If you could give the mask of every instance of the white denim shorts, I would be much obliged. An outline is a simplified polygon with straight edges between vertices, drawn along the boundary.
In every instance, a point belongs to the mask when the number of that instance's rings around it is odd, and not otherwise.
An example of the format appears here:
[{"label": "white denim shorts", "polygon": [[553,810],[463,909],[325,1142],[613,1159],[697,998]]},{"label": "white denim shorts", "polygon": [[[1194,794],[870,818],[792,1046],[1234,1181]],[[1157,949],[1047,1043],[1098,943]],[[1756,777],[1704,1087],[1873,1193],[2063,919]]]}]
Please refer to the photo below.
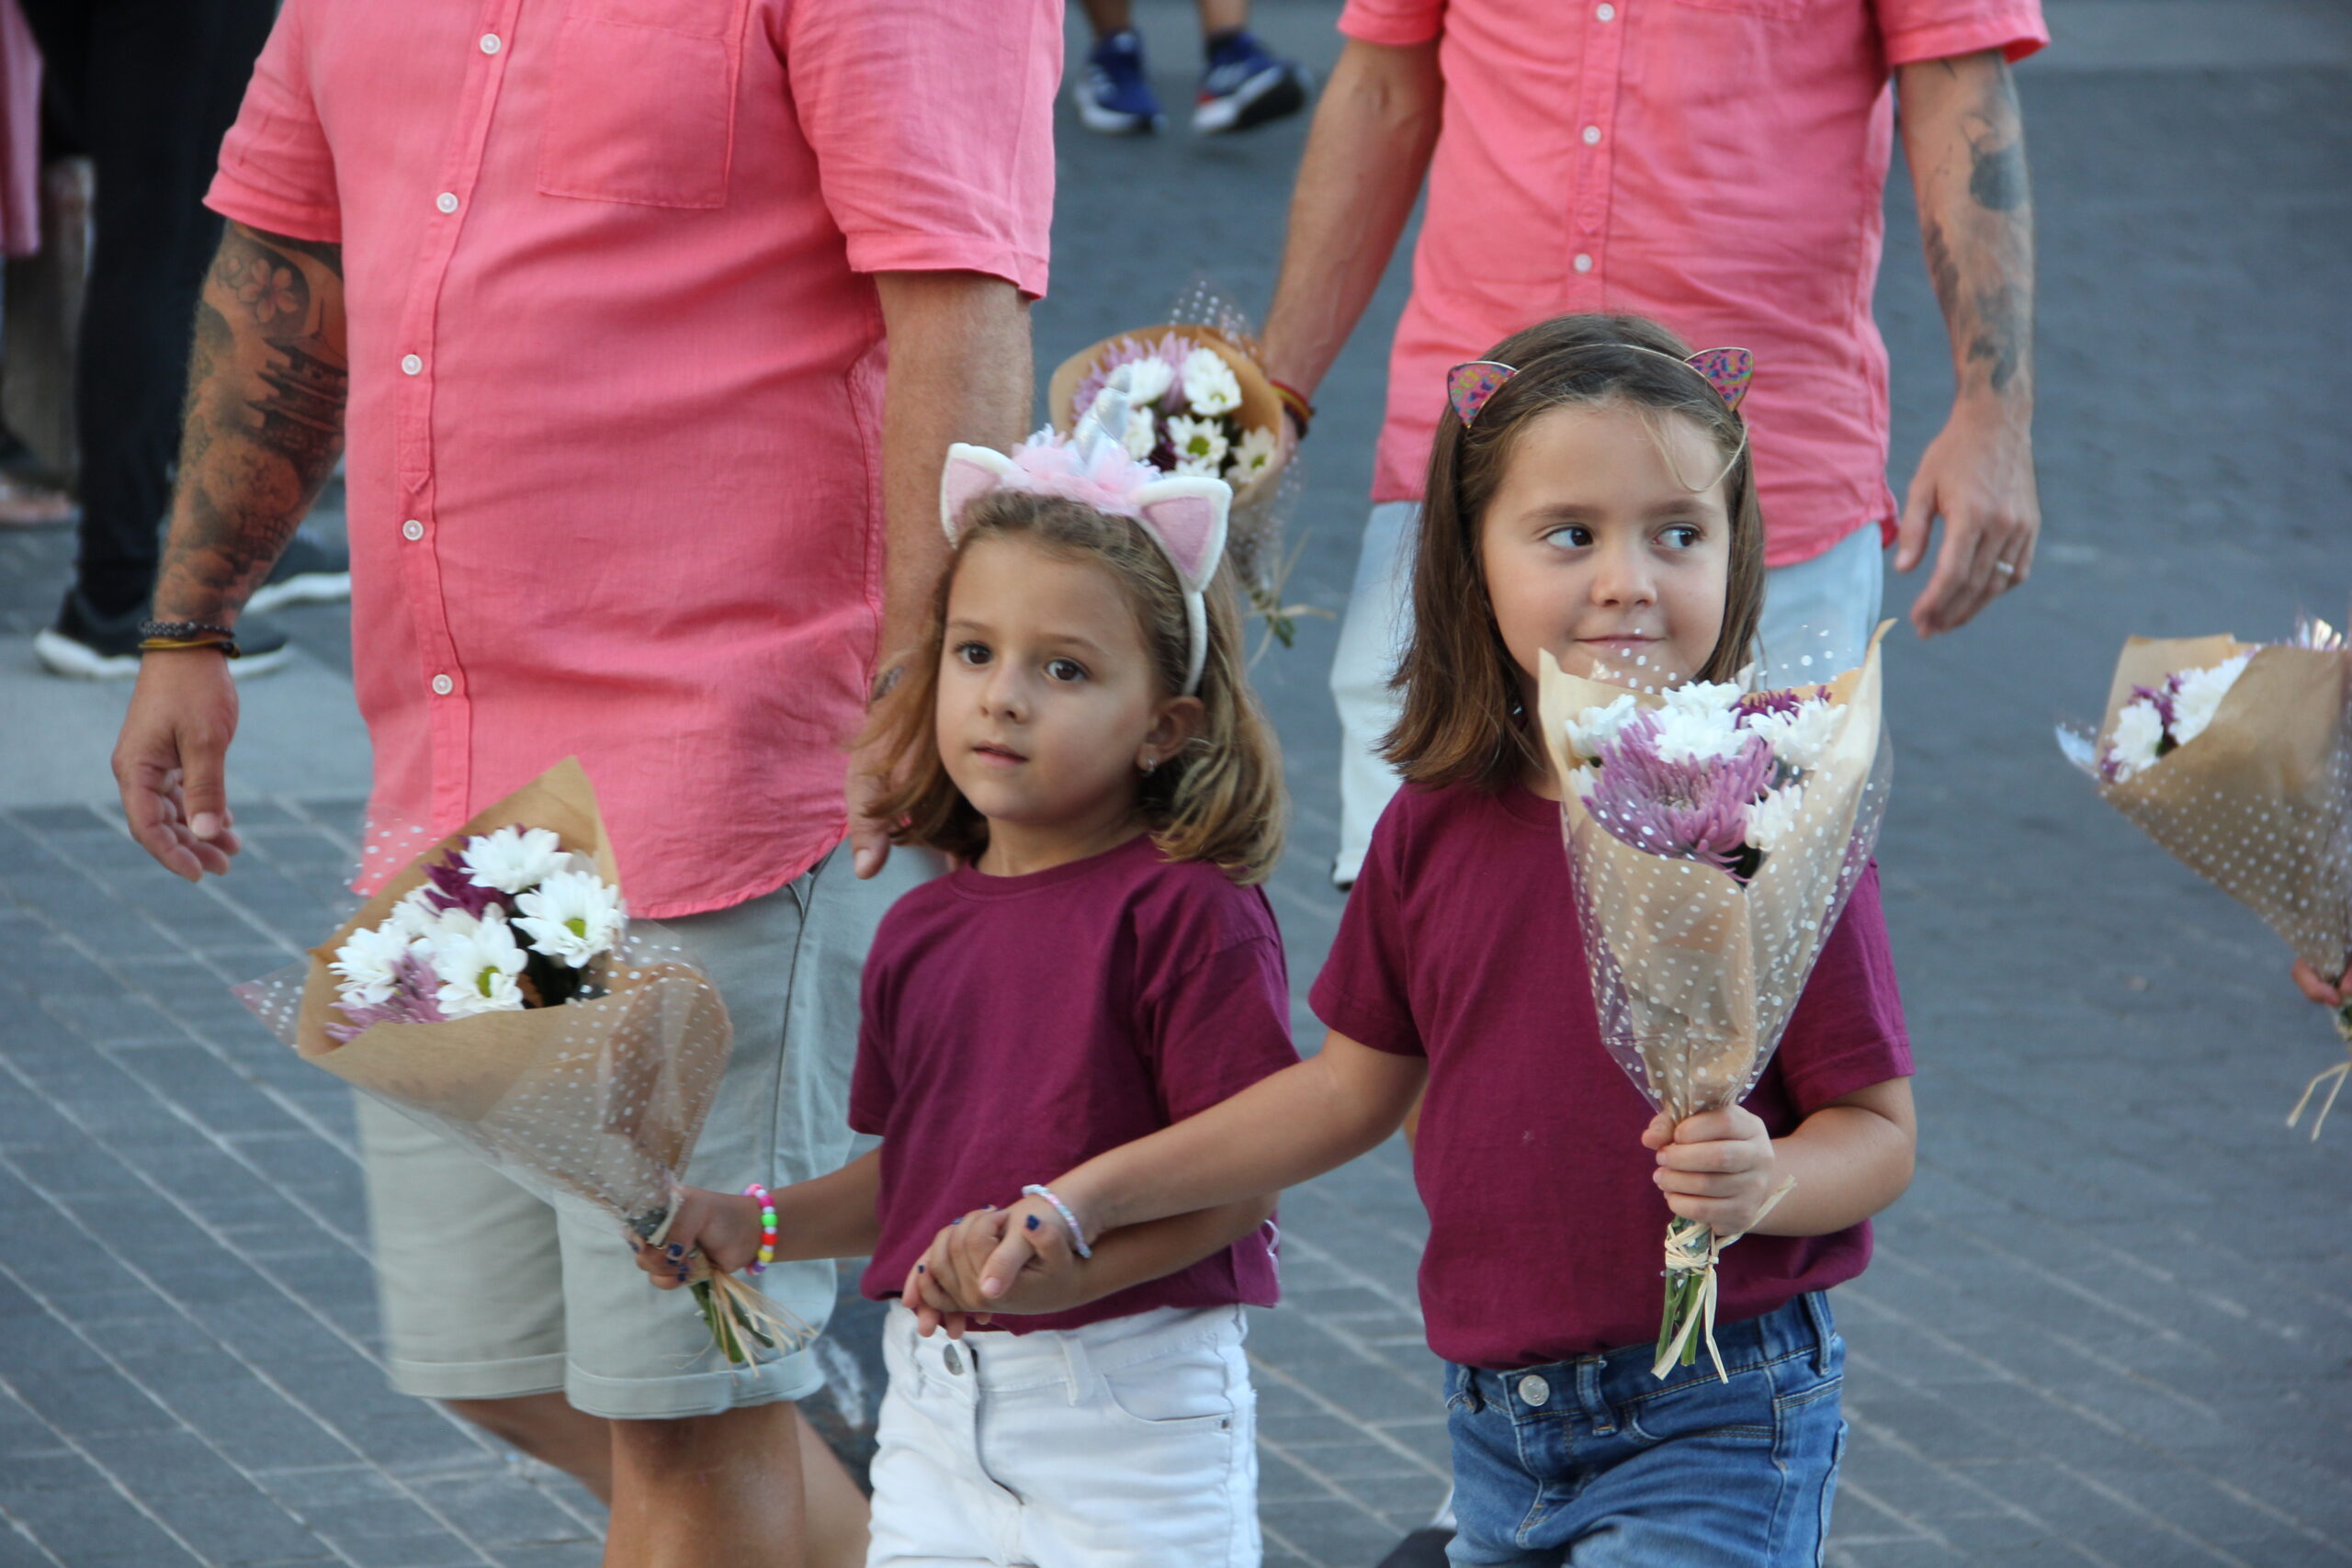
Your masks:
[{"label": "white denim shorts", "polygon": [[1241,1308],[1159,1309],[1068,1331],[917,1336],[913,1313],[894,1303],[884,1331],[889,1380],[878,1424],[868,1568],[935,1568],[982,1563],[1042,1568],[1255,1568],[1260,1562],[1254,1395],[1242,1347],[1246,1327]]},{"label": "white denim shorts", "polygon": [[[560,1391],[579,1409],[613,1419],[673,1418],[808,1396],[824,1384],[810,1351],[775,1357],[750,1371],[730,1371],[717,1354],[689,1292],[660,1292],[638,1268],[615,1220],[582,1204],[552,1207],[439,1134],[360,1096],[359,1122],[390,1378],[395,1389],[424,1398],[485,1400]],[[898,896],[942,868],[937,855],[898,847],[875,880],[856,880],[846,844],[783,889],[725,910],[662,921],[707,968],[727,1003],[735,1034],[728,1072],[684,1177],[692,1184],[724,1191],[798,1181],[838,1168],[851,1151],[845,1105],[859,1025],[859,973],[879,919]],[[775,1264],[760,1280],[767,1293],[802,1320],[821,1328],[835,1299],[835,1265],[829,1261]]]}]

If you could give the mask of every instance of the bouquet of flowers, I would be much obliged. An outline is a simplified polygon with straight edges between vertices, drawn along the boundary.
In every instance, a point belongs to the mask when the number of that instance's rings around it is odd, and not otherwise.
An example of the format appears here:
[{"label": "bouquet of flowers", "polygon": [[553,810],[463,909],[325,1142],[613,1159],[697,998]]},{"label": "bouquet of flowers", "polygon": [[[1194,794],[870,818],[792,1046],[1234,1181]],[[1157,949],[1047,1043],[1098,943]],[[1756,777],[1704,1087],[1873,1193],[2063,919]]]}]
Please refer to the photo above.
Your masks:
[{"label": "bouquet of flowers", "polygon": [[[587,777],[568,760],[424,852],[294,969],[236,987],[237,996],[302,1056],[410,1117],[454,1139],[548,1200],[583,1200],[610,1214],[639,1242],[658,1244],[667,1232],[674,1191],[728,1063],[732,1034],[722,999],[698,966],[658,926],[628,920],[615,859]],[[811,1332],[744,1280],[713,1271],[696,1256],[692,1290],[715,1343],[732,1367],[752,1362],[752,1347],[797,1348]]]},{"label": "bouquet of flowers", "polygon": [[[2095,735],[2061,727],[2058,740],[2068,758],[2093,778],[2100,796],[2171,854],[2259,916],[2315,973],[2334,980],[2352,963],[2352,728],[2346,716],[2352,694],[2343,637],[2325,623],[2307,619],[2287,645],[2255,646],[2223,636],[2169,640],[2131,638],[2120,657],[2103,723]],[[2324,1083],[2330,1085],[2312,1131],[2315,1138],[2352,1068],[2351,1055],[2312,1078],[2287,1122],[2293,1127]],[[2335,1014],[2336,1032],[2352,1049],[2352,1004]]]},{"label": "bouquet of flowers", "polygon": [[[1693,682],[1645,694],[1566,673],[1545,654],[1540,673],[1539,718],[1552,766],[1563,784],[1563,824],[1603,1043],[1651,1104],[1677,1121],[1744,1100],[1768,1064],[1820,951],[1868,864],[1886,799],[1890,763],[1881,719],[1880,653],[1875,637],[1861,666],[1824,685],[1744,694],[1733,683]],[[1720,1251],[1739,1237],[1675,1216],[1665,1238],[1665,1297],[1654,1374],[1694,1362],[1700,1339],[1723,1374],[1713,1335]]]},{"label": "bouquet of flowers", "polygon": [[1129,367],[1125,446],[1130,456],[1166,473],[1223,478],[1234,490],[1226,557],[1250,604],[1286,648],[1293,643],[1297,615],[1317,612],[1280,602],[1290,563],[1280,558],[1281,526],[1304,486],[1284,433],[1282,399],[1258,363],[1256,344],[1246,316],[1205,281],[1196,281],[1176,303],[1169,321],[1102,339],[1060,364],[1049,382],[1048,405],[1055,429],[1067,436],[1090,411],[1114,372]]}]

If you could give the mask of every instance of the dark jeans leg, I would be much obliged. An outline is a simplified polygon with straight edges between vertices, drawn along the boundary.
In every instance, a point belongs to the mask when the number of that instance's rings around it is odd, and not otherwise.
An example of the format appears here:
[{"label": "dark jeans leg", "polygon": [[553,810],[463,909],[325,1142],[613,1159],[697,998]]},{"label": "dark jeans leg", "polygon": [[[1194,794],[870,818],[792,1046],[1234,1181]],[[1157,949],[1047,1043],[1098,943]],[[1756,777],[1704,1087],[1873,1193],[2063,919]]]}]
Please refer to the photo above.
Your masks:
[{"label": "dark jeans leg", "polygon": [[51,68],[52,107],[96,167],[95,239],[75,371],[84,513],[75,582],[91,613],[108,618],[146,604],[153,592],[187,377],[191,321],[204,273],[219,240],[220,222],[201,202],[274,12],[273,0],[24,0],[25,10]]}]

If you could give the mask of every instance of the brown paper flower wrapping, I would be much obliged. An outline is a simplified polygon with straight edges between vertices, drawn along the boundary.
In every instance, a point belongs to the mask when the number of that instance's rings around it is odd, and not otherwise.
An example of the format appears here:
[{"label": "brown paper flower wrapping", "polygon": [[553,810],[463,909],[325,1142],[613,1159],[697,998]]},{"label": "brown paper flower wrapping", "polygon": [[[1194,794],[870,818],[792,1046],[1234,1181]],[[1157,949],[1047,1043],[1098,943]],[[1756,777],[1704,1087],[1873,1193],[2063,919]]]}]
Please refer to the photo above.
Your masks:
[{"label": "brown paper flower wrapping", "polygon": [[[2206,729],[2129,779],[2098,784],[2099,795],[2157,844],[2261,918],[2312,970],[2333,980],[2352,956],[2352,798],[2346,652],[2338,649],[2261,646],[2223,698]],[[2097,743],[2101,757],[2135,686],[2158,687],[2176,671],[2211,668],[2249,649],[2228,636],[2164,640],[2132,637],[2121,651]]]},{"label": "brown paper flower wrapping", "polygon": [[[1712,865],[1645,852],[1595,823],[1574,788],[1563,788],[1563,821],[1604,1043],[1654,1104],[1676,1119],[1738,1103],[1767,1066],[1826,939],[1867,866],[1887,795],[1891,762],[1882,725],[1879,637],[1874,637],[1863,663],[1826,687],[1842,717],[1835,740],[1809,779],[1793,841],[1770,852],[1746,886]],[[1567,751],[1566,720],[1626,694],[1624,688],[1562,672],[1547,652],[1540,671],[1539,716],[1555,774],[1564,782],[1583,765]],[[1662,705],[1656,694],[1634,693],[1641,707]]]},{"label": "brown paper flower wrapping", "polygon": [[659,926],[633,921],[622,949],[595,962],[594,978],[608,993],[594,1000],[430,1023],[380,1022],[342,1045],[327,1036],[338,993],[330,961],[354,931],[381,923],[400,899],[424,881],[424,865],[474,836],[514,824],[553,830],[566,850],[590,856],[605,881],[625,889],[589,781],[576,760],[567,760],[432,847],[369,899],[294,971],[237,988],[240,998],[307,1060],[461,1144],[544,1196],[568,1194],[606,1209],[639,1235],[650,1238],[667,1219],[673,1179],[685,1167],[726,1068],[732,1037],[724,1002],[700,968]]}]

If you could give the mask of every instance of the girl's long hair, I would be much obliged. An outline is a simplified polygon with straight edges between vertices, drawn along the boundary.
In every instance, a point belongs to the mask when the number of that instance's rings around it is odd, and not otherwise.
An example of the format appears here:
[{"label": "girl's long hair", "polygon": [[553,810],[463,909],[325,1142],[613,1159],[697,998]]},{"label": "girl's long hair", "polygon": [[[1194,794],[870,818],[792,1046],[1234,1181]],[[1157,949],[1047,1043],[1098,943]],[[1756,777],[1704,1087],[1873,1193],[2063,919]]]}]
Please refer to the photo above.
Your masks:
[{"label": "girl's long hair", "polygon": [[1674,333],[1645,317],[1583,314],[1555,318],[1510,336],[1483,357],[1518,367],[1466,427],[1450,403],[1438,423],[1420,513],[1412,591],[1413,624],[1392,683],[1405,696],[1400,718],[1383,741],[1382,751],[1408,781],[1432,787],[1467,782],[1495,791],[1543,766],[1540,746],[1522,710],[1521,677],[1497,626],[1481,561],[1481,530],[1486,509],[1502,482],[1515,441],[1530,421],[1560,406],[1627,405],[1686,417],[1702,428],[1731,466],[1725,482],[1731,533],[1726,605],[1719,640],[1695,679],[1730,681],[1748,660],[1764,597],[1763,530],[1755,491],[1752,457],[1740,419],[1696,370],[1679,363],[1692,352]]},{"label": "girl's long hair", "polygon": [[[875,708],[866,735],[880,746],[885,778],[896,781],[874,805],[898,841],[933,847],[968,862],[987,847],[988,823],[955,786],[938,750],[936,710],[947,604],[958,565],[974,542],[1016,536],[1059,558],[1098,564],[1119,584],[1136,617],[1164,695],[1182,690],[1189,637],[1182,586],[1168,558],[1136,522],[1067,499],[1001,489],[982,494],[967,506],[956,555],[941,581],[927,631],[897,685]],[[1208,646],[1198,694],[1207,715],[1202,734],[1139,782],[1139,807],[1159,847],[1169,859],[1214,863],[1238,884],[1258,884],[1271,872],[1283,848],[1287,807],[1278,744],[1246,676],[1241,620],[1227,572],[1221,571],[1205,598]]]}]

